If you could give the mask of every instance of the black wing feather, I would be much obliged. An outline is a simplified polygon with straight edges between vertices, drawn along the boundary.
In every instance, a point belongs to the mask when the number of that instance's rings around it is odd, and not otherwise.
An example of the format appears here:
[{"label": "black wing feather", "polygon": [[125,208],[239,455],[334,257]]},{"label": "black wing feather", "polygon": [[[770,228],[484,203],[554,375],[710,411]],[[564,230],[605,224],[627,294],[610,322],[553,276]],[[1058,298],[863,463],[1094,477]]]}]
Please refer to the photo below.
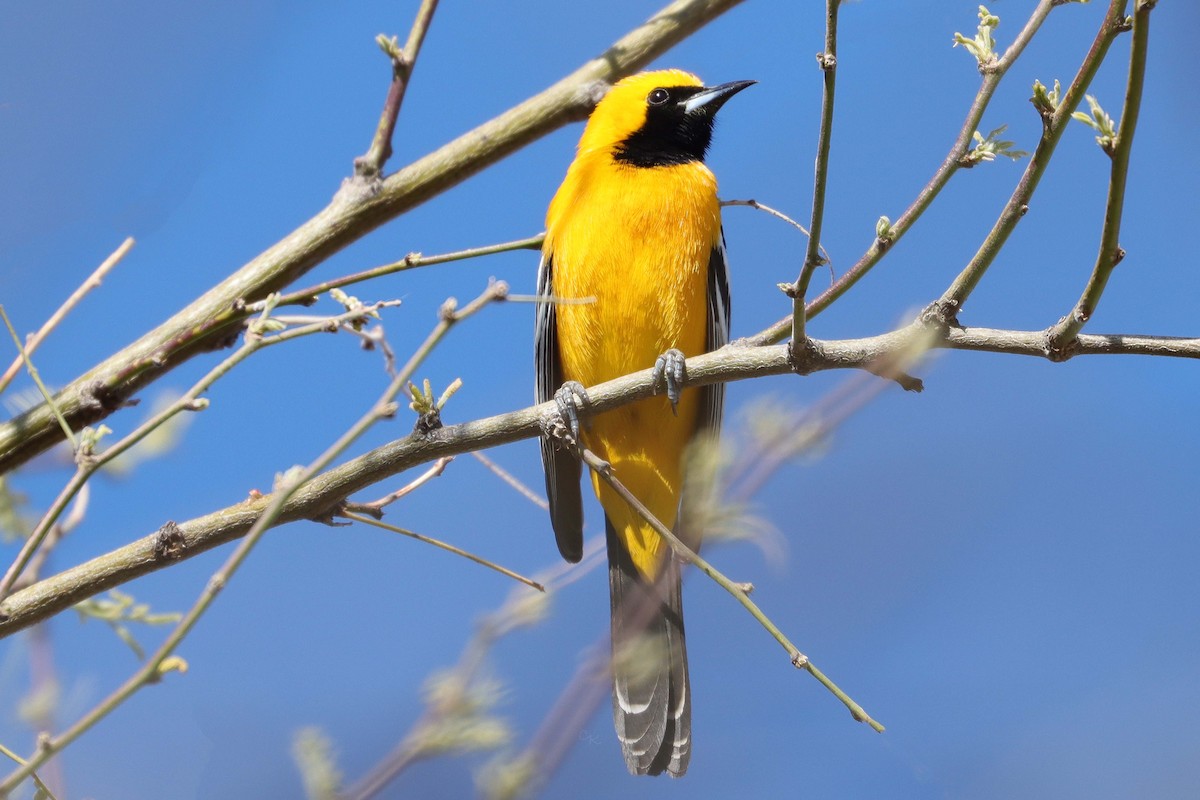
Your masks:
[{"label": "black wing feather", "polygon": [[[558,547],[563,558],[570,562],[577,562],[582,558],[583,544],[583,511],[580,482],[581,476],[581,464],[575,456],[550,437],[543,435],[541,439],[541,449],[550,514]],[[535,327],[535,351],[536,399],[539,404],[551,400],[564,381],[557,338],[556,308],[553,302],[552,256],[545,254],[539,267],[537,283],[537,296],[543,300],[537,304]]]},{"label": "black wing feather", "polygon": [[[720,244],[711,251],[708,276],[706,352],[712,352],[726,345],[730,336],[730,293],[723,230]],[[723,382],[700,387],[701,401],[699,432],[714,435],[720,431],[725,389]]]}]

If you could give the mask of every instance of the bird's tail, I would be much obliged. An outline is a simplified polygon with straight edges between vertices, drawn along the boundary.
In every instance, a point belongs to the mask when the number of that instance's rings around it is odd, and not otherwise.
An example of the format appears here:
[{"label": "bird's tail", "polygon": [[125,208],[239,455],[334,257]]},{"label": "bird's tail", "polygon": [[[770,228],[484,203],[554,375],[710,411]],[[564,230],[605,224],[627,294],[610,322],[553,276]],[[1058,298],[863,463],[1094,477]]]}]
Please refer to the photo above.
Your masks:
[{"label": "bird's tail", "polygon": [[658,775],[665,771],[675,777],[685,774],[690,756],[691,708],[679,567],[669,553],[657,581],[652,583],[639,573],[606,515],[606,527],[610,585],[613,662],[613,713],[616,730],[628,769],[634,774]]}]

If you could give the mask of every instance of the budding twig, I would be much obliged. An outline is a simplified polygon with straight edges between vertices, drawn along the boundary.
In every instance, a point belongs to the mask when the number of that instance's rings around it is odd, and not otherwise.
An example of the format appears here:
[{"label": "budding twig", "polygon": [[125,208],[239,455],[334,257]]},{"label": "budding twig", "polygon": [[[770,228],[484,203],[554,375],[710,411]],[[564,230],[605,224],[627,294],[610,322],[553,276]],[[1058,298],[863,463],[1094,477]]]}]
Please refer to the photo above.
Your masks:
[{"label": "budding twig", "polygon": [[840,700],[844,703],[856,720],[865,722],[878,732],[884,732],[884,727],[872,718],[851,698],[826,676],[800,651],[750,598],[742,585],[731,580],[688,547],[671,531],[657,519],[643,503],[616,478],[610,465],[586,448],[581,448],[580,455],[585,464],[631,506],[671,547],[678,557],[699,569],[737,599],[786,651],[793,665],[807,671]]},{"label": "budding twig", "polygon": [[1076,337],[1094,313],[1114,268],[1125,255],[1119,243],[1119,238],[1130,157],[1142,99],[1147,57],[1151,3],[1138,3],[1133,18],[1133,32],[1126,92],[1116,140],[1112,148],[1110,178],[1098,256],[1087,284],[1071,312],[1050,329],[1047,336],[1047,351],[1059,355],[1072,346]]}]

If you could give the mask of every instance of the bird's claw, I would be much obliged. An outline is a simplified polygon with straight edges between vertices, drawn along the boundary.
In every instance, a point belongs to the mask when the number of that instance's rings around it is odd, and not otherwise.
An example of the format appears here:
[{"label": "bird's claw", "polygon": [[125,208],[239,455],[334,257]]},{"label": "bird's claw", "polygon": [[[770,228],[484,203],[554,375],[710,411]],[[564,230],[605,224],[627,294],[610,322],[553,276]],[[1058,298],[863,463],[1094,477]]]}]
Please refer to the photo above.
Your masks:
[{"label": "bird's claw", "polygon": [[554,399],[557,408],[557,412],[548,427],[548,432],[556,438],[562,439],[568,436],[575,441],[579,439],[580,423],[579,411],[587,409],[591,402],[583,385],[576,381],[567,381],[555,392]]},{"label": "bird's claw", "polygon": [[653,389],[656,394],[664,387],[673,412],[677,413],[677,405],[687,378],[684,354],[679,349],[671,348],[657,358],[653,370]]}]

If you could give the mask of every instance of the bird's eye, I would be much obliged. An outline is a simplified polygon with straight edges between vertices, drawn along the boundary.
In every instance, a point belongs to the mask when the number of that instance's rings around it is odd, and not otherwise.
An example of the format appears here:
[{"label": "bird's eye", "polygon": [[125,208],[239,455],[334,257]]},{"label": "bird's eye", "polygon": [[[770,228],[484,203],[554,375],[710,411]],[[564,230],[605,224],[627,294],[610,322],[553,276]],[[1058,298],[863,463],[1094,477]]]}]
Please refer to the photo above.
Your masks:
[{"label": "bird's eye", "polygon": [[670,96],[668,91],[663,88],[656,88],[648,95],[648,103],[652,106],[660,106],[666,103]]}]

